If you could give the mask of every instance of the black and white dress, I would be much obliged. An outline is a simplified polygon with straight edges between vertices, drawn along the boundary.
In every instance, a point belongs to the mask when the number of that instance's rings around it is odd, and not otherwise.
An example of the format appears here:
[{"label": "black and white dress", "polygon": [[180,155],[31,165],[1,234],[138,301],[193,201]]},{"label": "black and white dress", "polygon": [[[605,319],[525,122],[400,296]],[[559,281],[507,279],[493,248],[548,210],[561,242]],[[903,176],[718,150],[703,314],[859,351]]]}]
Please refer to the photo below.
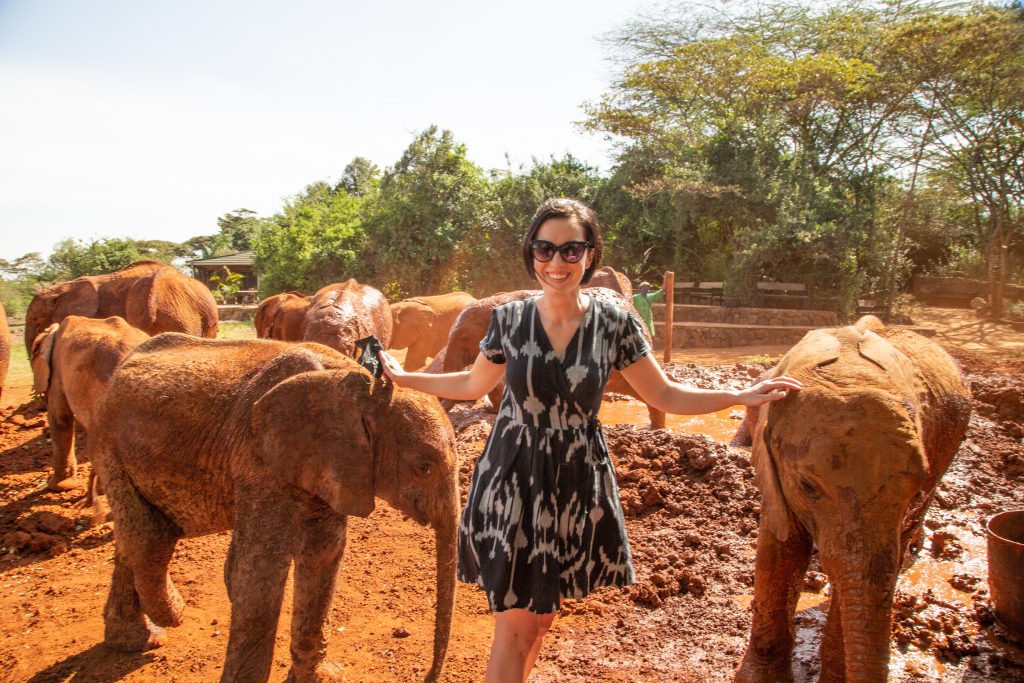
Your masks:
[{"label": "black and white dress", "polygon": [[562,598],[581,598],[597,587],[630,585],[635,578],[613,467],[597,417],[604,389],[612,369],[624,369],[651,351],[640,321],[633,315],[591,296],[589,306],[562,360],[557,357],[540,321],[535,299],[512,302],[494,309],[489,329],[480,346],[485,357],[496,363],[507,363],[505,392],[488,442],[477,463],[459,529],[459,579],[483,587],[493,611],[521,608],[540,614],[557,612]]}]

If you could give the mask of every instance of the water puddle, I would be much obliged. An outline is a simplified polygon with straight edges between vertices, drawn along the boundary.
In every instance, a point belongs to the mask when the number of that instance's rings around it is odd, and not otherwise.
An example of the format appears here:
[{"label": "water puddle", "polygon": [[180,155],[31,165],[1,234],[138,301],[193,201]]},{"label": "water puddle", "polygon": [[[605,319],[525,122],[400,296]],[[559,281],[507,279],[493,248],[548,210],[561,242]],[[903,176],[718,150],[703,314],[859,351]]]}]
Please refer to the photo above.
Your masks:
[{"label": "water puddle", "polygon": [[[731,408],[715,413],[694,416],[674,415],[666,415],[666,427],[671,430],[697,434],[703,434],[723,443],[728,443],[736,431],[744,414],[742,410]],[[637,400],[612,401],[603,401],[599,414],[599,418],[603,425],[628,424],[646,428],[650,423],[647,405]]]}]

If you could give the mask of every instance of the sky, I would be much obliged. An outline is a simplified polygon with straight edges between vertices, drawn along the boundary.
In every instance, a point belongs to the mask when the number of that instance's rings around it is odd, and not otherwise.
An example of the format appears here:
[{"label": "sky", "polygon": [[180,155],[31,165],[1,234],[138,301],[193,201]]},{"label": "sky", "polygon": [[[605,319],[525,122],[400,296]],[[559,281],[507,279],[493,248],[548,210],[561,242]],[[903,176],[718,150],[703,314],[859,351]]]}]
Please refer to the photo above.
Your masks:
[{"label": "sky", "polygon": [[486,169],[514,166],[569,153],[606,171],[610,165],[608,141],[573,126],[585,117],[580,105],[601,98],[615,74],[601,36],[657,5],[650,0],[397,2],[279,1],[0,0],[0,258],[11,259],[32,251],[48,255],[59,240],[122,237],[178,241],[217,231],[216,217],[242,207],[269,216],[312,181],[336,181],[349,161],[363,155],[383,168],[395,162],[416,134],[432,124],[451,130],[474,162]]}]

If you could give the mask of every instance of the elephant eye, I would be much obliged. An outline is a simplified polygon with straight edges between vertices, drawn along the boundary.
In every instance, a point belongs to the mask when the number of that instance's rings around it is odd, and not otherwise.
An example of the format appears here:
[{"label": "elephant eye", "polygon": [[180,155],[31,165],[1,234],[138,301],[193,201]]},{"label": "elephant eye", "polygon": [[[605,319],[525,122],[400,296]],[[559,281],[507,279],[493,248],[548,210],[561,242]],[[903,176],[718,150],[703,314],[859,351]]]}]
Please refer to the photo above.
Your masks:
[{"label": "elephant eye", "polygon": [[799,483],[803,491],[812,498],[818,498],[820,495],[820,491],[817,485],[808,479],[801,477]]},{"label": "elephant eye", "polygon": [[429,475],[433,465],[432,461],[428,459],[424,459],[419,461],[415,468],[417,475],[423,477]]}]

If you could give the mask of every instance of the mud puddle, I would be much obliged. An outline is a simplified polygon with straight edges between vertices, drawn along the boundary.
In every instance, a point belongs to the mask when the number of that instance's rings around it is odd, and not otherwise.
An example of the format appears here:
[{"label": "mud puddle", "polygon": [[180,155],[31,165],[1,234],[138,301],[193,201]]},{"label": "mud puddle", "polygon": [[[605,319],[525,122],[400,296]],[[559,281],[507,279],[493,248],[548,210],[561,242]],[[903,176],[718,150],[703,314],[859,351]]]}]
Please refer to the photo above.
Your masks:
[{"label": "mud puddle", "polygon": [[[705,435],[722,443],[728,443],[743,418],[743,411],[731,408],[716,413],[694,416],[666,415],[666,428],[675,431]],[[649,425],[650,421],[646,404],[636,400],[622,400],[611,402],[603,400],[599,415],[602,425],[633,425],[641,428]]]}]

